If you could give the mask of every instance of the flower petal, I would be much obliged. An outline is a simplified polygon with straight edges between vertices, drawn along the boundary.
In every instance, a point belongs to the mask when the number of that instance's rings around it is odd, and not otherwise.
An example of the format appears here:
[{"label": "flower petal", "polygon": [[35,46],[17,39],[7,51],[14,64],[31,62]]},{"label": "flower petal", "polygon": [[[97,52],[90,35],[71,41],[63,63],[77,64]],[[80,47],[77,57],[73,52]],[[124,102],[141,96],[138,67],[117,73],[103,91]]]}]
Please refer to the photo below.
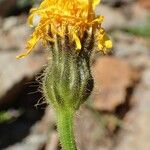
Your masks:
[{"label": "flower petal", "polygon": [[81,43],[79,38],[75,32],[71,33],[73,34],[73,38],[76,44],[76,48],[80,50],[81,48]]},{"label": "flower petal", "polygon": [[33,49],[37,43],[40,39],[39,36],[38,38],[34,32],[33,35],[32,34],[31,39],[28,40],[26,48],[27,50],[28,51],[16,57],[18,59],[24,58],[25,57],[30,54]]}]

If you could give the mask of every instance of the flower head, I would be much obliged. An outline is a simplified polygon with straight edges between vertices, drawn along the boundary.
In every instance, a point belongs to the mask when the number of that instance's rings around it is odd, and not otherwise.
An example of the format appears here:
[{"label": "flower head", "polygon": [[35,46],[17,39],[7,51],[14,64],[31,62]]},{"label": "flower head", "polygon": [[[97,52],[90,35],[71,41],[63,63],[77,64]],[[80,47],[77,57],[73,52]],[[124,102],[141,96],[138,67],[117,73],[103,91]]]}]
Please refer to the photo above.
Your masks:
[{"label": "flower head", "polygon": [[[94,10],[96,6],[96,5],[100,3],[100,0],[43,0],[43,1],[38,8],[35,8],[31,9],[30,14],[28,21],[31,27],[34,27],[36,24],[35,30],[31,36],[27,43],[27,52],[17,57],[17,58],[21,58],[27,56],[32,50],[39,40],[42,40],[43,45],[45,46],[50,42],[54,42],[55,40],[55,35],[59,35],[62,39],[67,35],[71,41],[75,43],[76,44],[76,48],[77,50],[81,50],[82,46],[81,41],[83,37],[84,33],[84,32],[92,30],[95,32],[95,38],[98,48],[104,52],[108,49],[112,47],[112,43],[111,41],[105,32],[105,30],[101,27],[102,21],[103,23],[104,17],[102,16],[95,16]],[[66,27],[68,28],[68,32],[66,34]]]}]

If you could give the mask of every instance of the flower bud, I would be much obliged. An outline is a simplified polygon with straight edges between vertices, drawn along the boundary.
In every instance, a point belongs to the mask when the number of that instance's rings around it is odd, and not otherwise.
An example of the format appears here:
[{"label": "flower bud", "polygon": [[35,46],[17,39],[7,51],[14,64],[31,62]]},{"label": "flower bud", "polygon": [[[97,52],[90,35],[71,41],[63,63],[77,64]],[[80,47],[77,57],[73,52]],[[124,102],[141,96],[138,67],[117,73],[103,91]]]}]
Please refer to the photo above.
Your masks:
[{"label": "flower bud", "polygon": [[45,72],[46,72],[43,83],[43,88],[44,94],[55,109],[70,109],[74,111],[79,108],[80,105],[87,100],[93,88],[93,80],[90,69],[91,55],[93,51],[94,45],[94,36],[93,32],[88,32],[90,33],[85,32],[82,39],[81,38],[81,43],[82,47],[80,51],[76,50],[76,46],[75,42],[71,42],[71,40],[67,33],[66,33],[64,38],[62,38],[58,35],[56,35],[55,40],[55,42],[49,44],[50,50],[52,53],[52,60],[51,65],[48,65],[48,67]]}]

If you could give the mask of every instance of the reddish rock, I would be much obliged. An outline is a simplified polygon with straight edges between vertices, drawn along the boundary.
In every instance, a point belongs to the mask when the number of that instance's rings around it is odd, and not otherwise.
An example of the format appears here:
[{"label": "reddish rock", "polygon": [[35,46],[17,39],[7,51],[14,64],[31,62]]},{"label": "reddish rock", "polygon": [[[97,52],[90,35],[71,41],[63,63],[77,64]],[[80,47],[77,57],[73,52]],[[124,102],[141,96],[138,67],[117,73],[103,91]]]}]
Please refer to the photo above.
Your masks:
[{"label": "reddish rock", "polygon": [[141,6],[143,6],[145,8],[150,8],[150,0],[139,0]]},{"label": "reddish rock", "polygon": [[97,60],[93,67],[93,74],[95,81],[95,87],[93,96],[94,102],[94,107],[100,110],[105,111],[112,111],[118,106],[126,101],[127,89],[134,86],[135,79],[137,78],[136,75],[135,71],[130,67],[126,61],[117,58],[111,57],[102,57]]}]

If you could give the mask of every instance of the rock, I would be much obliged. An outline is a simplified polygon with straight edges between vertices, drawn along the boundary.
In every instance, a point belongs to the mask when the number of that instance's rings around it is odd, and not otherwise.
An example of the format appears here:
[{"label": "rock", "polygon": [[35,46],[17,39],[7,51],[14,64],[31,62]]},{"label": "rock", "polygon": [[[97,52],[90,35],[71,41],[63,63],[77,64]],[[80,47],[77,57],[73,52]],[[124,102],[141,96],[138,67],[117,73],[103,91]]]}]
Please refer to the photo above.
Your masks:
[{"label": "rock", "polygon": [[150,89],[150,68],[149,68],[144,71],[143,72],[142,77],[141,81],[142,79],[141,83],[142,81],[143,83],[144,84],[146,88]]},{"label": "rock", "polygon": [[[0,40],[0,51],[16,51],[20,50],[20,52],[23,51],[25,51],[26,43],[32,33],[31,28],[27,25],[26,21],[26,17],[24,16],[21,16],[17,17],[9,17],[5,19],[2,20],[4,20],[2,26],[2,28],[0,28],[0,35],[1,33]],[[40,46],[43,44],[37,44],[38,45],[34,48],[35,52],[44,47]],[[9,40],[9,45],[8,43]]]},{"label": "rock", "polygon": [[[124,6],[124,7],[116,9],[107,5],[102,4],[98,6],[97,6],[96,10],[96,14],[99,15],[103,15],[104,17],[105,18],[103,24],[102,22],[102,26],[107,30],[110,30],[117,29],[115,30],[127,28],[131,26],[134,26],[141,25],[147,21],[148,21],[149,15],[149,11],[142,8],[139,4],[135,3],[131,4],[133,5],[129,4]],[[127,3],[130,1],[126,2]]]},{"label": "rock", "polygon": [[139,0],[141,6],[143,6],[145,8],[150,8],[150,1],[148,0]]},{"label": "rock", "polygon": [[141,7],[142,5],[138,3],[132,3],[134,4],[130,6],[129,9],[126,14],[130,19],[131,20],[127,22],[129,22],[129,25],[133,25],[137,26],[135,25],[141,25],[142,27],[142,25],[145,21],[149,21],[149,10],[147,9],[145,9]]},{"label": "rock", "polygon": [[94,107],[95,108],[102,111],[114,111],[116,107],[122,104],[126,101],[126,97],[128,93],[127,94],[127,89],[132,87],[133,89],[134,84],[137,79],[137,75],[135,71],[129,66],[127,62],[118,58],[112,57],[102,57],[97,60],[93,67],[93,74],[95,81],[95,88],[93,93]]},{"label": "rock", "polygon": [[14,16],[7,18],[3,21],[3,25],[2,29],[5,31],[9,31],[10,30],[14,27],[18,25],[18,18]]},{"label": "rock", "polygon": [[[35,75],[35,74],[40,72],[44,64],[46,63],[44,55],[42,53],[38,53],[36,56],[37,52],[32,55],[24,59],[20,60],[16,60],[16,56],[20,54],[25,51],[26,42],[31,32],[30,28],[24,23],[26,18],[24,16],[20,16],[18,17],[9,17],[2,20],[4,20],[2,26],[2,28],[0,28],[0,35],[1,33],[0,40],[0,70],[1,68],[0,77],[0,85],[1,83],[0,92],[0,106],[3,102],[7,103],[9,100],[11,101],[15,95],[21,88],[25,82],[32,79]],[[34,50],[36,51],[41,49],[41,47],[37,46]]]},{"label": "rock", "polygon": [[[5,19],[4,20],[3,25],[2,23],[2,28],[0,28],[0,35],[1,33],[0,40],[0,51],[20,51],[20,54],[23,51],[25,51],[26,43],[32,33],[31,28],[25,23],[26,17],[24,16],[21,16],[17,17],[9,17]],[[42,44],[37,44],[34,49],[35,52],[39,52],[39,50],[43,49],[43,48]],[[9,40],[9,45],[8,43]]]},{"label": "rock", "polygon": [[[11,28],[12,29],[8,32],[1,31],[0,42],[0,50],[3,51],[7,51],[5,50],[10,51],[22,50],[22,52],[25,48],[25,45],[27,40],[29,36],[31,31],[29,29],[26,24],[24,24],[17,26],[13,26],[13,28],[10,24]],[[8,26],[7,30],[9,28]],[[9,40],[9,45],[8,43]]]},{"label": "rock", "polygon": [[116,31],[111,35],[113,36],[114,50],[115,56],[120,57],[132,57],[139,55],[149,55],[150,53],[149,49],[145,42],[145,41],[142,40],[142,38],[139,38],[129,34],[123,32],[117,31]]},{"label": "rock", "polygon": [[49,137],[46,145],[45,150],[57,150],[58,149],[59,141],[58,136],[56,132],[57,131],[53,132],[50,138]]},{"label": "rock", "polygon": [[[53,128],[55,122],[54,119],[54,111],[48,107],[47,106],[45,113],[45,114],[42,119],[35,123],[30,130],[30,134],[24,139],[20,142],[10,146],[4,149],[7,150],[38,150],[43,148],[47,142],[48,136],[52,141],[54,137],[53,134],[54,133]],[[56,150],[54,149],[49,149],[52,150]]]},{"label": "rock", "polygon": [[21,89],[21,88],[25,83],[33,78],[37,73],[41,71],[42,68],[45,63],[45,58],[42,54],[40,55],[36,55],[30,56],[24,59],[20,60],[16,60],[16,54],[17,56],[19,52],[1,52],[0,55],[0,77],[0,105],[2,104],[6,104],[10,101],[14,100],[13,98],[18,95],[17,94]]},{"label": "rock", "polygon": [[142,54],[140,55],[139,55],[135,57],[130,57],[128,60],[133,67],[139,69],[137,70],[142,70],[146,68],[150,68],[150,63],[149,58],[150,56],[148,55]]},{"label": "rock", "polygon": [[[107,30],[117,29],[121,27],[121,28],[125,26],[127,23],[127,21],[125,17],[122,12],[116,9],[114,9],[111,7],[104,5],[101,4],[101,5],[96,8],[96,13],[97,15],[101,15],[105,16],[104,22],[103,22],[102,26]],[[118,19],[115,19],[116,18]]]},{"label": "rock", "polygon": [[150,93],[148,88],[147,90],[147,85],[144,84],[146,83],[140,83],[138,87],[135,89],[134,94],[134,99],[136,99],[136,103],[132,109],[126,116],[124,120],[124,128],[121,130],[119,135],[117,139],[116,138],[116,143],[114,149],[115,150],[149,150],[150,148],[150,144],[149,140],[150,136],[150,130],[149,126],[150,122],[150,108]]},{"label": "rock", "polygon": [[[102,149],[107,150],[111,148],[112,144],[111,140],[105,136],[106,132],[106,130],[104,126],[105,122],[102,118],[103,118],[103,116],[94,110],[95,111],[93,111],[86,107],[81,107],[79,111],[78,111],[76,116],[74,125],[75,129],[76,142],[78,147],[77,148],[77,149],[82,150],[102,150]],[[100,146],[101,149],[99,149]]]}]

